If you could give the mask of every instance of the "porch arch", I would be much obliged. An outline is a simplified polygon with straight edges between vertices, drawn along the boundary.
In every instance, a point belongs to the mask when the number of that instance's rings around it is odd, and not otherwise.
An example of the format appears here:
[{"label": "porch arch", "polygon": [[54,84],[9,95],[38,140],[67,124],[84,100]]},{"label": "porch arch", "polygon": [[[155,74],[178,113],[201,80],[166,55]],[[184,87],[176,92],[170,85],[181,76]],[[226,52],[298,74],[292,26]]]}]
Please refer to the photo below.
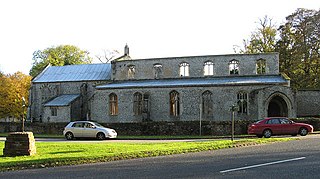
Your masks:
[{"label": "porch arch", "polygon": [[287,96],[281,93],[277,92],[271,95],[270,96],[267,101],[266,106],[267,111],[266,112],[268,117],[288,117],[290,113],[290,109],[292,109],[292,106],[290,101]]}]

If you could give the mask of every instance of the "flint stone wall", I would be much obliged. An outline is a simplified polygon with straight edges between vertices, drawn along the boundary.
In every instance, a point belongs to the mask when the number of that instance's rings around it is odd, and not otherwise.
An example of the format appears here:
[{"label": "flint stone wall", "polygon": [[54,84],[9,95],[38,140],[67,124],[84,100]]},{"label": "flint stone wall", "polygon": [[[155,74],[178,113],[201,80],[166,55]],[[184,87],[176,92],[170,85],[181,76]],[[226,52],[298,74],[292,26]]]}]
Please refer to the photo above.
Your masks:
[{"label": "flint stone wall", "polygon": [[262,54],[241,54],[219,55],[197,56],[177,57],[161,58],[139,59],[135,60],[131,60],[117,61],[113,67],[112,80],[128,80],[128,66],[135,66],[135,72],[134,79],[155,79],[155,73],[153,65],[157,64],[161,64],[163,69],[162,76],[161,78],[181,78],[179,72],[179,67],[180,63],[186,62],[190,65],[189,70],[190,77],[203,77],[203,70],[205,62],[210,61],[214,64],[213,68],[214,76],[230,76],[229,69],[229,62],[232,60],[238,60],[239,62],[240,70],[239,75],[256,75],[256,61],[260,59],[266,59],[266,74],[273,75],[279,74],[279,60],[278,53],[266,53]]},{"label": "flint stone wall", "polygon": [[[225,121],[231,117],[230,110],[231,106],[237,103],[237,93],[241,92],[245,92],[249,94],[248,103],[248,113],[244,114],[236,113],[236,119],[241,120],[255,120],[263,118],[267,116],[267,111],[268,103],[267,99],[275,93],[279,93],[283,94],[283,98],[287,99],[288,103],[288,117],[292,118],[296,116],[295,110],[294,95],[290,88],[282,86],[260,85],[254,85],[250,86],[225,86],[203,87],[187,87],[157,88],[145,88],[123,89],[117,89],[117,91],[111,89],[97,90],[92,103],[92,110],[93,108],[91,119],[92,120],[102,123],[135,122],[143,122],[143,115],[135,116],[133,109],[134,94],[138,92],[142,94],[149,94],[150,110],[150,121],[158,122],[163,121],[175,122],[182,121],[197,121],[200,117],[200,106],[203,93],[208,90],[212,93],[213,103],[212,110],[214,114],[205,120],[213,122],[218,121]],[[180,114],[177,118],[170,115],[170,99],[169,93],[174,90],[179,93]],[[118,97],[118,115],[109,115],[109,95],[114,92]]]},{"label": "flint stone wall", "polygon": [[[116,130],[119,136],[136,135],[136,136],[143,135],[149,136],[156,135],[168,135],[172,136],[179,135],[199,135],[200,123],[199,121],[176,121],[174,122],[150,122],[128,123],[101,123],[103,126],[112,128]],[[231,134],[231,119],[226,121],[202,121],[202,135],[222,136]],[[25,131],[31,131],[35,134],[53,134],[62,135],[63,130],[67,123],[25,123]],[[247,134],[247,126],[254,121],[246,120],[235,120],[235,134]],[[21,123],[0,123],[0,133],[6,133],[21,130]],[[314,126],[314,131],[320,130],[320,118],[308,118],[310,119],[299,120],[297,121],[308,123]]]},{"label": "flint stone wall", "polygon": [[[184,135],[199,135],[199,121],[177,121],[175,122],[150,122],[128,123],[99,123],[103,125],[103,126],[115,129],[120,136],[133,135]],[[31,131],[35,134],[53,134],[62,135],[64,127],[68,124],[66,123],[25,123],[25,131]],[[226,135],[231,134],[231,121],[221,121],[217,122],[209,121],[202,121],[202,135]],[[21,130],[21,123],[0,123],[0,133],[6,133]],[[235,129],[236,134],[246,134],[248,124],[253,121],[237,121],[235,126],[236,130]]]},{"label": "flint stone wall", "polygon": [[297,102],[297,116],[300,117],[311,116],[316,117],[320,117],[320,91],[318,90],[301,90],[299,91],[298,91],[296,96],[297,96],[296,100]]}]

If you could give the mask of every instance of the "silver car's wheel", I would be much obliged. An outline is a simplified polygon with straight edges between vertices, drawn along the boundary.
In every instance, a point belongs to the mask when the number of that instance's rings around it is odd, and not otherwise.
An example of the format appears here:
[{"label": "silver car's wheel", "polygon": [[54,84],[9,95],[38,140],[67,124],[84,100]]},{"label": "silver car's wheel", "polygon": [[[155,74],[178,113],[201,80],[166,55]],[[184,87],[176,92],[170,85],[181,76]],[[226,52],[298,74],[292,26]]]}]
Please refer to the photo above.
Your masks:
[{"label": "silver car's wheel", "polygon": [[302,128],[299,130],[299,134],[302,136],[306,136],[308,134],[308,130],[306,128]]},{"label": "silver car's wheel", "polygon": [[105,134],[101,132],[99,132],[96,137],[98,140],[104,140],[105,138]]},{"label": "silver car's wheel", "polygon": [[266,138],[270,138],[272,134],[272,131],[270,129],[266,129],[265,131],[264,129],[263,136]]},{"label": "silver car's wheel", "polygon": [[65,137],[67,140],[71,140],[75,137],[74,136],[71,132],[67,132],[65,135]]}]

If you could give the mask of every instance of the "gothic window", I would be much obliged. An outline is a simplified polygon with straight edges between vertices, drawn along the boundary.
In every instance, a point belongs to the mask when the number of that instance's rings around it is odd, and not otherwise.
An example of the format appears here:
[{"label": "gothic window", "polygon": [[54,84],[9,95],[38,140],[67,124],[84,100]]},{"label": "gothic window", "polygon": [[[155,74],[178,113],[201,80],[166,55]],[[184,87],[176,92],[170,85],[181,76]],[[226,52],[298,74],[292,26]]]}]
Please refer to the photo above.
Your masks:
[{"label": "gothic window", "polygon": [[134,79],[135,75],[135,66],[133,65],[129,65],[128,68],[128,75],[127,73],[128,79]]},{"label": "gothic window", "polygon": [[181,78],[183,76],[189,76],[189,64],[185,62],[181,63],[180,62],[179,68],[180,66],[180,74]]},{"label": "gothic window", "polygon": [[46,102],[56,96],[60,93],[59,90],[59,85],[54,85],[44,84],[40,86],[41,92],[41,97],[42,103]]},{"label": "gothic window", "polygon": [[143,113],[149,113],[149,101],[150,95],[147,93],[145,93],[143,97]]},{"label": "gothic window", "polygon": [[239,108],[238,113],[247,114],[248,112],[248,94],[245,92],[239,92],[237,95],[237,104]]},{"label": "gothic window", "polygon": [[83,83],[80,87],[81,100],[82,102],[81,101],[80,111],[80,115],[82,119],[88,119],[88,111],[89,107],[88,106],[88,85],[87,83]]},{"label": "gothic window", "polygon": [[204,91],[206,92],[202,93],[202,116],[205,118],[207,118],[213,115],[213,111],[212,107],[213,109],[212,93],[209,91]]},{"label": "gothic window", "polygon": [[45,87],[45,89],[44,87],[42,92],[43,96],[42,97],[43,101],[48,101],[46,100],[50,99],[51,95],[51,91],[49,87]]},{"label": "gothic window", "polygon": [[56,96],[60,95],[60,85],[55,85],[56,93],[55,95],[58,95]]},{"label": "gothic window", "polygon": [[206,76],[213,75],[213,64],[214,66],[213,62],[209,61],[208,61],[204,63],[204,75]]},{"label": "gothic window", "polygon": [[87,83],[83,83],[80,87],[80,92],[82,96],[88,95],[87,94],[88,88],[88,84]]},{"label": "gothic window", "polygon": [[153,68],[154,66],[154,71],[155,79],[158,79],[162,77],[162,64],[154,64]]},{"label": "gothic window", "polygon": [[231,60],[229,63],[229,69],[230,75],[238,75],[239,73],[239,61],[235,60]]},{"label": "gothic window", "polygon": [[42,101],[44,102],[52,98],[52,95],[53,91],[51,85],[45,84],[40,87],[42,96]]},{"label": "gothic window", "polygon": [[142,103],[142,94],[138,92],[137,92],[135,93],[134,94],[134,98],[133,109],[134,115],[142,115],[142,106],[143,108]]},{"label": "gothic window", "polygon": [[259,59],[258,61],[257,59],[256,68],[256,73],[259,74],[266,74],[266,60],[264,59]]},{"label": "gothic window", "polygon": [[117,115],[118,113],[118,98],[116,94],[112,93],[109,95],[109,114],[112,115]]},{"label": "gothic window", "polygon": [[50,108],[51,110],[51,116],[57,116],[57,107],[52,107]]},{"label": "gothic window", "polygon": [[173,91],[171,92],[170,93],[170,115],[173,116],[179,116],[180,111],[179,100],[179,93],[177,91]]}]

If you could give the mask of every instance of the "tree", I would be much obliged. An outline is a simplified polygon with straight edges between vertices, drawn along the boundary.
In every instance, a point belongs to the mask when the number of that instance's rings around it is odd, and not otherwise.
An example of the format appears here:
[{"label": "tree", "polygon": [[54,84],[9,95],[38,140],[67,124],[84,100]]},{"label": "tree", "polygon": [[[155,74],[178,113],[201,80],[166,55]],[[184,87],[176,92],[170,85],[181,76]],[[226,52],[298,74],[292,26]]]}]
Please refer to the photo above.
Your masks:
[{"label": "tree", "polygon": [[11,75],[4,75],[0,76],[0,118],[9,117],[9,116],[17,118],[19,118],[23,115],[26,115],[26,110],[22,107],[23,103],[22,97],[26,98],[26,103],[28,103],[28,94],[30,86],[31,76],[27,75],[24,74],[20,72],[17,72]]},{"label": "tree", "polygon": [[304,9],[297,9],[294,13],[286,17],[286,22],[276,29],[271,20],[265,16],[264,19],[260,20],[259,27],[252,34],[249,40],[244,40],[244,47],[238,52],[243,53],[254,53],[275,52],[279,52],[280,72],[286,73],[291,79],[291,86],[295,89],[320,89],[320,9],[319,11]]},{"label": "tree", "polygon": [[249,40],[243,40],[243,42],[244,48],[239,50],[240,53],[259,53],[270,52],[274,52],[276,41],[277,30],[276,26],[272,23],[272,19],[266,16],[262,19],[259,19],[259,26],[254,32],[253,31]]},{"label": "tree", "polygon": [[78,47],[71,45],[60,45],[60,46],[48,48],[42,51],[38,50],[33,53],[33,65],[31,69],[29,74],[34,77],[40,73],[47,65],[58,66],[70,65],[79,64],[87,64],[92,62],[92,60],[87,51],[79,49]]},{"label": "tree", "polygon": [[311,10],[303,9],[297,9],[294,13],[286,17],[286,23],[279,28],[280,34],[281,39],[277,42],[276,49],[280,54],[280,70],[288,74],[291,79],[291,86],[296,89],[320,89],[320,20],[320,11]]},{"label": "tree", "polygon": [[115,57],[119,55],[119,52],[116,50],[103,50],[103,55],[95,55],[96,58],[102,63],[108,63],[113,60],[115,59]]}]

